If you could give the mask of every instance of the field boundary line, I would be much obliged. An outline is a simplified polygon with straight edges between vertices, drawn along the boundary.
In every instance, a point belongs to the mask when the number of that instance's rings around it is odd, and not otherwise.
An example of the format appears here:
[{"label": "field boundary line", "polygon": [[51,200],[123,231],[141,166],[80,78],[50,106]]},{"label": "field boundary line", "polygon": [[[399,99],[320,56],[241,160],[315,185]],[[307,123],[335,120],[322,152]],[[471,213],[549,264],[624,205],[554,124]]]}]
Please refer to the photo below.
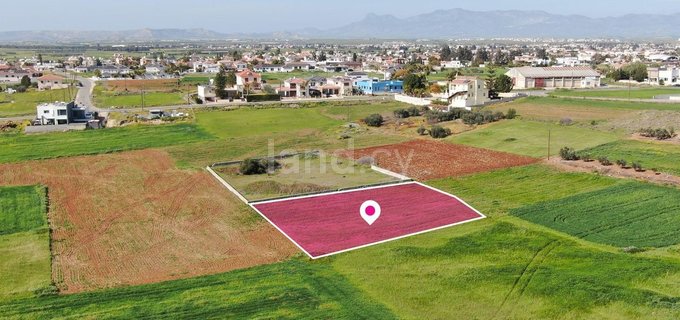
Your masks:
[{"label": "field boundary line", "polygon": [[205,168],[222,184],[231,192],[239,198],[240,200],[246,204],[249,204],[249,201],[242,195],[232,186],[218,175],[209,165]]},{"label": "field boundary line", "polygon": [[[385,243],[409,237],[464,224],[488,218],[486,216],[470,205],[456,196],[435,188],[416,181],[407,181],[409,182],[398,183],[390,185],[373,187],[361,189],[348,190],[307,196],[262,202],[247,204],[251,207],[285,236],[313,260],[368,247]],[[479,217],[441,226],[406,234],[399,236],[366,244],[345,249],[317,256],[312,255],[307,251],[291,237],[268,218],[259,210],[254,206],[260,204],[278,202],[289,201],[299,199],[345,193],[367,190],[393,187],[405,185],[414,185],[418,185],[445,195],[455,199],[479,215]]]},{"label": "field boundary line", "polygon": [[330,195],[347,193],[384,188],[403,185],[413,184],[418,182],[412,181],[397,181],[397,182],[368,186],[362,186],[339,190],[322,192],[311,194],[294,196],[290,197],[278,198],[268,200],[254,201],[249,203],[255,205],[264,204],[287,201],[310,198],[326,196]]},{"label": "field boundary line", "polygon": [[396,173],[392,171],[379,167],[375,165],[371,165],[371,169],[377,172],[399,179],[403,181],[413,180],[413,179],[404,175]]}]

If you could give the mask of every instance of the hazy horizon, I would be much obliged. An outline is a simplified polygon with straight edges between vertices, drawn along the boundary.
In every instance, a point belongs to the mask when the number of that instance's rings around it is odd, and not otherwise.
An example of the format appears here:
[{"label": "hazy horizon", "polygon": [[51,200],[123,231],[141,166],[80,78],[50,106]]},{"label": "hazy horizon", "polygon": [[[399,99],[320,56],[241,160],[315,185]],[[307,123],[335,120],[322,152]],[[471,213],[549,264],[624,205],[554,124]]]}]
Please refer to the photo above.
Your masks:
[{"label": "hazy horizon", "polygon": [[604,0],[600,1],[574,0],[570,2],[549,3],[530,0],[519,0],[511,3],[501,0],[474,1],[420,0],[417,5],[401,0],[376,0],[355,6],[313,2],[304,0],[299,1],[285,0],[225,1],[207,0],[196,3],[174,0],[167,0],[160,3],[149,1],[118,0],[108,8],[98,1],[78,0],[64,0],[57,3],[46,0],[33,0],[29,11],[14,4],[4,5],[8,12],[19,12],[23,14],[6,14],[0,22],[0,31],[41,30],[128,30],[146,28],[156,29],[175,28],[181,29],[200,28],[227,33],[249,33],[298,30],[308,28],[328,29],[340,26],[363,19],[369,13],[394,15],[402,18],[439,10],[446,10],[458,8],[477,11],[508,10],[538,10],[556,14],[601,17],[648,13],[653,14],[668,14],[680,12],[680,1],[670,0],[648,0],[643,8],[638,8],[638,2],[627,0]]}]

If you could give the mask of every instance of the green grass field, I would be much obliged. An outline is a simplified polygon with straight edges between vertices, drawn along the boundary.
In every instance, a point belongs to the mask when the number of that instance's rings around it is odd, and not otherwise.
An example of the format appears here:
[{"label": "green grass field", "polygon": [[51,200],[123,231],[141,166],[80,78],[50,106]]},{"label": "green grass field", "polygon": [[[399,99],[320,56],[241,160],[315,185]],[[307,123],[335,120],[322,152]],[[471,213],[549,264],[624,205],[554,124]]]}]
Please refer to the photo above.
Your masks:
[{"label": "green grass field", "polygon": [[94,93],[94,102],[98,107],[107,108],[115,107],[118,108],[130,108],[149,107],[162,106],[183,105],[187,105],[186,94],[183,92],[145,92],[142,105],[142,97],[141,93],[137,92],[124,93],[105,90],[100,87],[102,86],[96,86]]},{"label": "green grass field", "polygon": [[238,173],[240,164],[214,167],[217,173],[249,200],[258,200],[309,193],[325,191],[332,191],[343,188],[357,187],[366,185],[398,181],[394,178],[374,171],[367,165],[361,165],[349,160],[334,157],[322,152],[319,156],[309,154],[295,156],[278,160],[282,167],[271,174],[253,175],[243,175]]},{"label": "green grass field", "polygon": [[[50,90],[42,91],[32,90],[22,93],[9,94],[0,92],[0,117],[9,117],[25,115],[36,115],[36,105],[43,103],[57,101],[71,101],[72,97],[69,96],[68,89],[60,89],[56,90]],[[76,89],[70,92],[75,96]]]},{"label": "green grass field", "polygon": [[630,90],[625,89],[619,90],[559,90],[555,91],[551,94],[557,96],[578,97],[594,97],[632,99],[652,99],[656,96],[663,95],[680,95],[680,88],[645,88],[635,89]]},{"label": "green grass field", "polygon": [[456,195],[466,201],[474,204],[476,208],[486,214],[493,216],[504,215],[511,209],[544,201],[554,200],[577,194],[599,190],[622,183],[615,179],[590,174],[561,172],[542,165],[526,166],[499,170],[456,178],[448,178],[427,182],[431,185]]},{"label": "green grass field", "polygon": [[680,104],[663,103],[643,102],[613,101],[603,101],[582,99],[551,97],[529,97],[525,98],[519,99],[512,103],[520,106],[523,104],[537,104],[549,106],[564,107],[600,108],[625,111],[646,110],[667,110],[676,111],[680,110]]},{"label": "green grass field", "polygon": [[584,152],[589,154],[596,158],[604,155],[613,161],[620,159],[626,160],[629,164],[636,161],[641,163],[645,169],[655,169],[661,172],[665,172],[677,175],[680,175],[680,146],[676,145],[651,142],[646,142],[630,140],[624,140],[609,143],[585,150]]},{"label": "green grass field", "polygon": [[537,157],[546,157],[548,153],[548,137],[550,132],[551,155],[556,155],[559,149],[565,146],[581,149],[592,147],[618,140],[618,135],[610,132],[599,131],[575,126],[562,126],[554,123],[516,120],[507,120],[489,125],[483,128],[452,136],[446,141],[518,154]]},{"label": "green grass field", "polygon": [[663,247],[680,243],[678,232],[680,228],[680,201],[680,193],[677,189],[639,183],[628,183],[588,193],[576,195],[558,200],[544,202],[512,211],[512,214],[532,222],[550,227],[563,232],[591,241],[621,247],[635,246],[640,247]]},{"label": "green grass field", "polygon": [[485,220],[480,222],[442,230],[355,251],[335,257],[331,263],[357,287],[374,299],[381,301],[402,319],[556,319],[674,319],[680,316],[678,284],[655,285],[655,290],[646,289],[646,283],[662,283],[680,275],[680,263],[665,260],[641,258],[626,254],[603,251],[576,243],[569,239],[513,223]]},{"label": "green grass field", "polygon": [[36,299],[20,299],[7,301],[0,305],[0,313],[5,319],[26,318],[169,318],[206,319],[210,318],[253,319],[396,319],[388,309],[367,297],[348,283],[346,279],[325,264],[292,260],[285,262],[215,275],[155,284],[63,296],[49,296]]},{"label": "green grass field", "polygon": [[27,296],[32,296],[35,291],[47,288],[51,283],[51,273],[49,235],[46,213],[46,188],[39,186],[23,186],[19,187],[0,187],[0,305],[4,299]]},{"label": "green grass field", "polygon": [[342,122],[328,118],[320,114],[317,108],[277,108],[267,109],[241,108],[230,111],[223,111],[201,112],[196,114],[197,122],[199,126],[215,136],[222,138],[233,138],[262,135],[292,134],[306,129],[311,130],[325,130],[335,126],[339,126]]},{"label": "green grass field", "polygon": [[83,155],[106,153],[138,149],[160,147],[195,142],[214,138],[209,134],[192,124],[170,124],[172,125],[145,126],[141,125],[107,129],[33,135],[15,134],[0,135],[0,163]]}]

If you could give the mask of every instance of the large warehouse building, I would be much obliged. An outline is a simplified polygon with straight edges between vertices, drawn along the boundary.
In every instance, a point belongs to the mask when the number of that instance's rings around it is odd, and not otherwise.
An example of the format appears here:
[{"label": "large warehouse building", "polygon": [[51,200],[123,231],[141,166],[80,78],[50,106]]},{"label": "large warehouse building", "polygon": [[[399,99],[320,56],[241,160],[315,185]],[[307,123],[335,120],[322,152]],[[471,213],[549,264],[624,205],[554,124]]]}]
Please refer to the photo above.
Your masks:
[{"label": "large warehouse building", "polygon": [[550,88],[592,88],[600,86],[600,79],[601,75],[596,71],[588,67],[522,67],[518,68],[512,68],[505,74],[513,79],[514,89]]}]

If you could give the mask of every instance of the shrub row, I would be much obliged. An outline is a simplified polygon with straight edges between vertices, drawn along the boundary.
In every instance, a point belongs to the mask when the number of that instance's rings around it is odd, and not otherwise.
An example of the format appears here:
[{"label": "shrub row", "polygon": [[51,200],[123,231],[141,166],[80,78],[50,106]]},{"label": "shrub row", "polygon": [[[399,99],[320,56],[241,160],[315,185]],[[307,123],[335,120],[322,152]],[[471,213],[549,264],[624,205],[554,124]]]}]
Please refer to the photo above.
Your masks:
[{"label": "shrub row", "polygon": [[[559,154],[562,159],[568,161],[575,161],[582,160],[588,162],[593,161],[592,157],[586,153],[579,153],[572,148],[568,147],[564,147],[560,150]],[[606,156],[600,156],[597,160],[601,165],[605,166],[609,166],[613,165],[612,161]],[[642,165],[639,161],[635,161],[631,163],[630,167],[639,172],[645,171]],[[619,159],[614,162],[622,168],[628,168],[628,162],[623,159]]]},{"label": "shrub row", "polygon": [[639,130],[640,135],[645,136],[643,137],[655,138],[658,140],[667,140],[672,138],[676,136],[676,134],[673,128],[668,129],[660,128],[655,129],[651,128],[645,128]]}]

